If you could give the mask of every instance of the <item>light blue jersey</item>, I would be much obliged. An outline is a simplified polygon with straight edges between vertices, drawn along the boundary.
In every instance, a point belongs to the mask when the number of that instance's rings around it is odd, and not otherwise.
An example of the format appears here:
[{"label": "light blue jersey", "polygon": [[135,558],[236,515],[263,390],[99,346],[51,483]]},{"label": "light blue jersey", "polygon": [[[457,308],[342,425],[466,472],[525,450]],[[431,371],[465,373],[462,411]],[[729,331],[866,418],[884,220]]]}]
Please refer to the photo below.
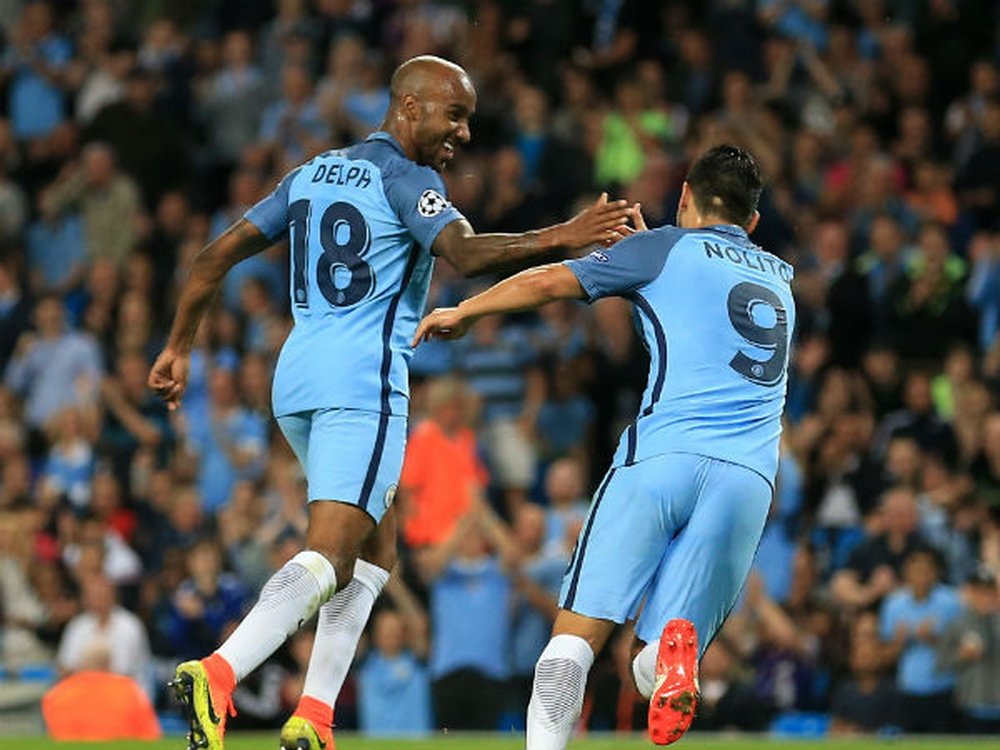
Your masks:
[{"label": "light blue jersey", "polygon": [[244,217],[274,242],[290,233],[290,295],[295,325],[278,358],[273,391],[275,416],[332,408],[352,409],[406,416],[408,399],[408,362],[413,353],[409,343],[424,308],[433,264],[431,247],[440,230],[462,216],[447,200],[443,181],[436,171],[409,160],[389,133],[377,132],[360,144],[319,155],[287,175],[272,194],[250,209]]},{"label": "light blue jersey", "polygon": [[567,263],[591,300],[614,295],[633,301],[636,323],[651,355],[648,382],[637,419],[623,434],[612,465],[593,498],[560,592],[560,607],[582,615],[620,622],[636,617],[635,634],[646,643],[656,641],[666,621],[679,617],[694,622],[702,654],[728,615],[748,574],[768,514],[777,467],[788,358],[794,315],[790,265],[752,244],[743,229],[730,225],[691,230],[669,226],[635,235],[607,249]]},{"label": "light blue jersey", "polygon": [[248,211],[245,218],[274,242],[288,234],[290,247],[290,297],[295,325],[279,354],[272,393],[274,415],[306,473],[309,499],[353,503],[379,521],[394,497],[405,449],[410,343],[425,305],[433,264],[432,245],[444,226],[463,217],[446,199],[444,185],[438,173],[407,158],[395,138],[379,131],[360,144],[319,155],[287,175],[273,193]]},{"label": "light blue jersey", "polygon": [[606,250],[596,251],[582,259],[566,261],[591,301],[605,296],[623,296],[633,301],[637,326],[651,355],[650,373],[639,416],[622,437],[612,466],[626,466],[653,456],[671,453],[693,453],[741,465],[756,471],[773,486],[778,460],[778,449],[787,378],[787,363],[794,320],[794,303],[790,287],[793,267],[751,243],[742,228],[727,225],[691,230],[668,226],[635,235]]}]

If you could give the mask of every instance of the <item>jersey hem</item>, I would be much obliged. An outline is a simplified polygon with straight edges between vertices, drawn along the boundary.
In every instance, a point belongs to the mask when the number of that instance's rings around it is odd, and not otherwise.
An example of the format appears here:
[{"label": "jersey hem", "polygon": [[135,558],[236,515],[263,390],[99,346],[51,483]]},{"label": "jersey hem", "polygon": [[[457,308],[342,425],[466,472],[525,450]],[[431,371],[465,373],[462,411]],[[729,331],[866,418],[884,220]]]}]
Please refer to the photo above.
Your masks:
[{"label": "jersey hem", "polygon": [[692,455],[719,461],[749,470],[761,477],[769,486],[774,493],[775,489],[775,481],[768,478],[765,474],[755,467],[742,463],[718,456],[695,451],[673,450],[667,450],[644,456],[643,458],[629,462],[613,462],[611,468],[622,468],[636,465],[650,459],[665,455],[673,455],[677,454]]},{"label": "jersey hem", "polygon": [[366,409],[336,405],[321,405],[309,407],[279,410],[273,407],[273,416],[276,420],[281,417],[285,417],[314,412],[335,411],[348,411],[381,416],[398,417],[408,418],[408,410],[402,413],[377,409]]}]

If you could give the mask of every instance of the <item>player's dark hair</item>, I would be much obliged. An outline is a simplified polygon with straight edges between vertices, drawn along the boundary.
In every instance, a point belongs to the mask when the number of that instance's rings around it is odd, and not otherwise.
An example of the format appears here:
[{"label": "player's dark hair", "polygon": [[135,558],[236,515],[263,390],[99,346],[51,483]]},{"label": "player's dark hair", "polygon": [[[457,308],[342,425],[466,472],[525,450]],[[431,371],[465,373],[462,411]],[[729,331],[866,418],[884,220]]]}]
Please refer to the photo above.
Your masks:
[{"label": "player's dark hair", "polygon": [[700,212],[720,217],[734,224],[746,227],[756,210],[763,187],[763,182],[757,162],[749,152],[736,146],[726,144],[714,147],[706,152],[693,164],[686,178]]}]

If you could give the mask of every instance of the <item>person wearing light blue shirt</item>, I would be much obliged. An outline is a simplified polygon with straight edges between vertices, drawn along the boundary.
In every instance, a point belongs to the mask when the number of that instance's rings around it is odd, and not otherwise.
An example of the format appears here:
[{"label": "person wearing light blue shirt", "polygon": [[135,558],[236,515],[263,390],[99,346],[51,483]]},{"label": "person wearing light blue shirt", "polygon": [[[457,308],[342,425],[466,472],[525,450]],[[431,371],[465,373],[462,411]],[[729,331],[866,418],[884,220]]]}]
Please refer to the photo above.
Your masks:
[{"label": "person wearing light blue shirt", "polygon": [[8,388],[25,398],[25,420],[30,427],[38,429],[65,407],[83,403],[96,397],[104,367],[98,344],[90,334],[65,329],[63,307],[59,297],[45,296],[37,302],[34,317],[37,334],[23,334],[7,367],[5,382]]},{"label": "person wearing light blue shirt", "polygon": [[[177,304],[177,312],[166,345],[152,367],[148,385],[173,408],[179,407],[188,380],[191,352],[200,322],[227,274],[236,264],[287,238],[289,246],[289,294],[294,325],[278,357],[272,390],[273,412],[307,477],[309,508],[307,547],[282,566],[265,585],[256,604],[218,651],[204,659],[179,664],[173,685],[181,700],[195,705],[190,730],[216,748],[223,743],[224,723],[208,720],[223,715],[235,683],[255,668],[304,622],[319,610],[318,633],[299,705],[281,732],[283,746],[315,749],[332,742],[333,706],[350,662],[342,640],[357,642],[375,600],[396,561],[395,516],[391,509],[402,464],[407,425],[411,339],[425,304],[435,255],[445,256],[462,274],[473,275],[536,261],[548,253],[579,249],[612,236],[630,212],[626,202],[601,199],[564,223],[526,233],[478,235],[449,200],[441,175],[461,145],[470,141],[469,123],[477,97],[467,73],[454,63],[427,55],[404,62],[391,77],[389,109],[381,129],[359,144],[320,153],[287,174],[274,191],[198,254]],[[316,140],[277,109],[261,128],[277,126],[275,146],[302,148]],[[286,81],[298,113],[308,102],[308,83],[303,70],[294,70]],[[350,596],[345,588],[354,578],[363,583]],[[324,635],[332,630],[344,633],[335,639]]]},{"label": "person wearing light blue shirt", "polygon": [[233,488],[240,479],[258,479],[263,474],[267,444],[267,427],[263,420],[237,402],[234,373],[223,368],[214,368],[209,377],[209,390],[211,402],[206,420],[190,425],[188,437],[189,447],[199,459],[198,483],[205,511],[213,513],[228,503]]},{"label": "person wearing light blue shirt", "polygon": [[641,694],[650,698],[649,734],[658,745],[674,741],[690,727],[698,700],[697,660],[727,617],[748,574],[771,504],[777,470],[789,355],[795,320],[791,265],[754,244],[747,235],[756,227],[763,180],[752,154],[726,144],[709,150],[693,163],[683,186],[677,210],[678,224],[640,232],[620,227],[621,242],[581,258],[523,272],[451,308],[436,310],[420,322],[414,340],[460,338],[483,316],[534,309],[557,299],[595,300],[614,295],[632,301],[636,326],[650,353],[649,377],[638,416],[622,435],[610,468],[596,492],[563,583],[553,635],[538,661],[527,720],[527,750],[563,749],[581,711],[587,672],[617,623],[636,617],[636,637],[645,644],[633,661],[633,676]]},{"label": "person wearing light blue shirt", "polygon": [[905,731],[941,734],[957,729],[957,719],[951,696],[955,674],[938,670],[936,644],[949,625],[963,610],[956,589],[939,583],[939,558],[935,550],[923,547],[912,550],[904,562],[903,573],[904,587],[889,595],[882,604],[879,620],[880,638],[889,645],[890,653],[897,656],[897,686],[901,695],[899,724]]},{"label": "person wearing light blue shirt", "polygon": [[60,80],[72,56],[72,46],[69,41],[53,32],[53,12],[49,2],[37,1],[26,4],[21,24],[24,31],[24,38],[10,45],[0,61],[0,71],[12,75],[8,91],[8,106],[13,134],[18,140],[45,137],[65,120],[64,94],[60,87]]},{"label": "person wearing light blue shirt", "polygon": [[430,590],[431,647],[429,665],[432,677],[435,720],[440,729],[491,730],[498,728],[505,682],[509,674],[509,652],[511,640],[511,605],[513,589],[509,572],[518,556],[517,546],[504,524],[482,500],[476,500],[471,510],[458,521],[447,540],[422,554],[421,568]]},{"label": "person wearing light blue shirt", "polygon": [[387,609],[379,612],[374,618],[372,632],[372,649],[362,658],[358,672],[360,730],[366,735],[382,736],[391,735],[418,735],[430,733],[432,726],[430,676],[423,658],[426,654],[426,637],[420,637],[419,633],[407,632],[405,620],[395,611]]}]

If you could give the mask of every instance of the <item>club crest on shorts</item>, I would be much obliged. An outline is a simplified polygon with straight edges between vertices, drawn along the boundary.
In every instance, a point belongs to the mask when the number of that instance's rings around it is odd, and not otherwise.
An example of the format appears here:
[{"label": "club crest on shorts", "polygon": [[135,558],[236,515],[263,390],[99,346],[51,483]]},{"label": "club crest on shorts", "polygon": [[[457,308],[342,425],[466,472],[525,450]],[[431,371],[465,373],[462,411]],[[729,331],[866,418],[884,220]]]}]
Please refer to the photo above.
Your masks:
[{"label": "club crest on shorts", "polygon": [[440,214],[449,204],[446,198],[436,191],[432,189],[427,189],[421,195],[418,201],[417,208],[420,215],[426,218],[434,217]]},{"label": "club crest on shorts", "polygon": [[384,497],[384,505],[387,510],[391,505],[394,500],[397,490],[397,484],[392,484],[387,490]]}]

